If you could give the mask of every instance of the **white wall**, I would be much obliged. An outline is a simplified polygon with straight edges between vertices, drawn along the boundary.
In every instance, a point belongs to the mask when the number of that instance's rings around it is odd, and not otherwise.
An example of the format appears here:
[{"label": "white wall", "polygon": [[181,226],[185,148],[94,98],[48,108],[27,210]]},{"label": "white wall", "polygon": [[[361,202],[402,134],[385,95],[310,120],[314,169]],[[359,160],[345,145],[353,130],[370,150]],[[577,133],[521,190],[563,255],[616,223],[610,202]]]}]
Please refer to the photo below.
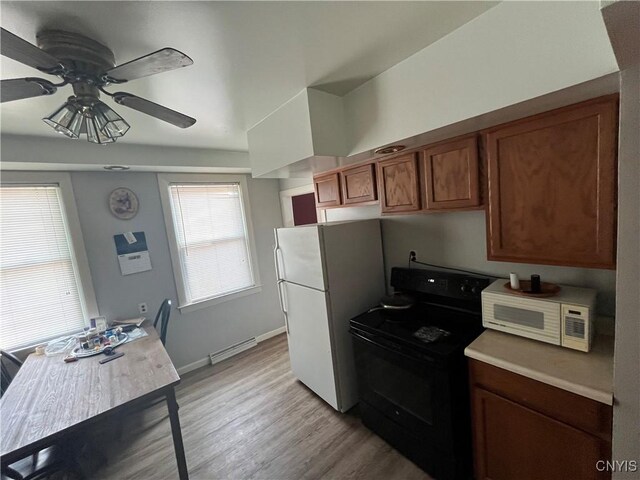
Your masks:
[{"label": "white wall", "polygon": [[501,3],[443,38],[367,82],[344,97],[346,123],[349,129],[349,143],[351,155],[471,118],[618,71],[617,66],[597,2],[510,2]]},{"label": "white wall", "polygon": [[[177,306],[177,296],[156,175],[151,173],[72,172],[72,181],[100,313],[108,318],[137,316],[137,303],[147,302],[153,317],[164,298],[171,298]],[[183,314],[174,308],[170,321],[166,347],[175,365],[181,367],[248,338],[271,331],[283,325],[275,287],[275,273],[272,259],[273,227],[281,225],[281,219],[277,180],[255,180],[248,178],[250,202],[252,208],[259,269],[263,285],[260,293],[222,303],[208,308]],[[121,276],[112,236],[127,231],[145,231],[153,269],[147,272],[126,276]],[[127,221],[117,219],[108,212],[106,200],[111,190],[121,186],[131,188],[140,198],[140,211],[134,219]]]},{"label": "white wall", "polygon": [[293,188],[310,185],[312,182],[312,178],[295,178],[287,179],[289,178],[279,179],[279,188],[281,191]]},{"label": "white wall", "polygon": [[[618,205],[616,327],[615,333],[614,378],[613,458],[617,461],[640,461],[640,230],[640,3],[624,1],[602,1],[602,13],[620,69],[620,105],[618,159]],[[638,470],[631,472],[620,469],[612,475],[615,480],[638,478]]]},{"label": "white wall", "polygon": [[231,172],[246,173],[250,172],[249,156],[247,152],[227,151],[209,149],[147,146],[117,143],[103,146],[97,146],[84,140],[71,140],[60,136],[56,138],[3,134],[1,140],[2,168],[16,170],[31,169],[84,170],[90,169],[102,171],[105,165],[126,165],[133,169],[153,171]]},{"label": "white wall", "polygon": [[307,88],[299,93],[247,131],[247,137],[253,176],[258,176],[262,175],[299,160],[313,156],[313,139],[311,127],[311,120]]},{"label": "white wall", "polygon": [[260,177],[286,167],[298,161],[316,156],[345,156],[348,152],[346,145],[346,134],[344,126],[344,112],[342,98],[313,88],[306,88],[247,131],[247,135],[253,177]]},{"label": "white wall", "polygon": [[[177,306],[177,297],[156,174],[151,172],[100,172],[72,172],[71,177],[90,267],[100,313],[110,318],[136,316],[138,303],[147,302],[152,318],[164,298],[171,298]],[[182,315],[176,308],[172,313],[167,340],[167,349],[177,368],[184,366],[246,339],[280,328],[284,323],[280,310],[275,285],[275,273],[272,258],[273,228],[282,225],[278,184],[277,180],[254,180],[248,177],[249,195],[252,211],[260,276],[263,283],[262,292]],[[186,164],[217,165],[222,159],[205,150],[178,148],[162,148],[122,145],[115,149],[111,145],[104,147],[83,144],[65,139],[57,140],[19,136],[2,136],[2,168],[8,163],[33,162],[53,160],[61,162],[66,158],[71,162],[95,161],[110,164],[133,164],[140,161],[158,165],[179,165],[184,160]],[[153,270],[127,276],[121,276],[112,236],[126,231],[144,231],[147,237]],[[111,215],[107,207],[107,197],[112,190],[121,186],[130,188],[139,196],[140,208],[137,217],[128,221],[120,220]],[[231,166],[242,158],[233,155],[226,157],[225,166]]]},{"label": "white wall", "polygon": [[[614,373],[614,390],[616,401],[614,413],[613,457],[617,460],[635,460],[640,463],[640,276],[640,123],[640,62],[634,66],[621,71],[620,131],[618,167],[619,171],[618,202],[619,223],[617,251],[618,258],[617,277],[616,319]],[[632,478],[634,474],[619,472],[614,478]]]},{"label": "white wall", "polygon": [[[388,216],[382,217],[382,227],[385,264],[388,274],[392,266],[407,266],[409,250],[415,250],[420,261],[482,272],[507,277],[510,272],[517,272],[521,278],[527,278],[533,273],[540,274],[544,281],[577,286],[594,288],[598,290],[598,308],[600,312],[610,315],[614,313],[615,293],[615,271],[607,270],[549,266],[490,261],[486,260],[486,232],[484,211],[459,212]],[[333,221],[380,217],[378,205],[367,207],[355,207],[326,210],[327,221]]]}]

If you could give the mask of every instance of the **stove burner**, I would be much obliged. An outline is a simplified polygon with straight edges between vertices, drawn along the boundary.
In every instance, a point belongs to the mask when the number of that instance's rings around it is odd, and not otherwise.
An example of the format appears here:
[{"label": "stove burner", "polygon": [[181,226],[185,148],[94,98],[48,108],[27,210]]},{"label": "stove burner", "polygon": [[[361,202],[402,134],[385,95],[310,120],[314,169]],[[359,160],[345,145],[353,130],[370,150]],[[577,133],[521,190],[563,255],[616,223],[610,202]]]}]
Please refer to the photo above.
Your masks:
[{"label": "stove burner", "polygon": [[423,326],[416,330],[413,334],[413,336],[426,343],[431,343],[436,341],[443,337],[449,336],[451,333],[447,331],[434,326]]}]

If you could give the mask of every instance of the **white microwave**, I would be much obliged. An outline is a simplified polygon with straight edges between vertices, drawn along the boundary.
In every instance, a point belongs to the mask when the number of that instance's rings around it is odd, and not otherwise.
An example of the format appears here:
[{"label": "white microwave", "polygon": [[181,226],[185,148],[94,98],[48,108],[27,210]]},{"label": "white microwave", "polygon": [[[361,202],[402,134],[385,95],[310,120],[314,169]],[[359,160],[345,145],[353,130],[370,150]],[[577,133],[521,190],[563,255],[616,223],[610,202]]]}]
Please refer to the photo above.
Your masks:
[{"label": "white microwave", "polygon": [[592,289],[563,286],[556,296],[543,298],[522,296],[509,291],[504,285],[509,283],[509,279],[498,279],[482,291],[482,315],[484,327],[493,329],[553,344],[586,352],[590,351],[594,332],[596,291]]}]

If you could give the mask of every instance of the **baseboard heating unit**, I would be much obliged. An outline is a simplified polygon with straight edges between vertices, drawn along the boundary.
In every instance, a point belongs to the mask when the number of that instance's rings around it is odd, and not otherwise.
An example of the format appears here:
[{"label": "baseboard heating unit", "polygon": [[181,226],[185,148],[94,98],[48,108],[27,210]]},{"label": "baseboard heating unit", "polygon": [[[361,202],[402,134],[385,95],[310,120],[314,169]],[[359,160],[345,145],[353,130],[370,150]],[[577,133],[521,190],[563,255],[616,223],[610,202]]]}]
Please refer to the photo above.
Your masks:
[{"label": "baseboard heating unit", "polygon": [[211,364],[215,364],[233,356],[243,351],[253,347],[257,346],[258,343],[255,337],[251,338],[214,353],[210,353],[209,356]]}]

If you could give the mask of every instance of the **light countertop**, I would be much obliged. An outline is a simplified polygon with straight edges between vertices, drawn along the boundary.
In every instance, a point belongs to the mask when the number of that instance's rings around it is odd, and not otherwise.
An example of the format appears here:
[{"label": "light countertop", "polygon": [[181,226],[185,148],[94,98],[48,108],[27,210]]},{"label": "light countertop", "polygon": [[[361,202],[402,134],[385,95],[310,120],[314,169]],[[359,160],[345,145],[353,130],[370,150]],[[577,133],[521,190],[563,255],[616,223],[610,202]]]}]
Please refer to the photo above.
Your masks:
[{"label": "light countertop", "polygon": [[604,335],[596,335],[590,352],[586,353],[521,337],[493,330],[487,330],[465,349],[466,356],[509,371],[574,393],[608,405],[613,405],[613,337]]}]

